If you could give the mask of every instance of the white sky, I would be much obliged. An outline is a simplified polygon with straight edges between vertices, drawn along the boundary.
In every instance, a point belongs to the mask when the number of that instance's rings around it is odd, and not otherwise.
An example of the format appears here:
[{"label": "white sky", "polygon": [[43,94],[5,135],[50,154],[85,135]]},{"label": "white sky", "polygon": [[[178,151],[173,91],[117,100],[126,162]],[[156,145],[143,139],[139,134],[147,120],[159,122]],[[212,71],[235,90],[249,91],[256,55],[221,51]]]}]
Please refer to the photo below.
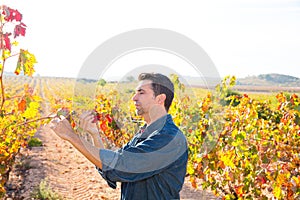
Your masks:
[{"label": "white sky", "polygon": [[[300,0],[264,0],[230,1],[168,0],[153,0],[149,1],[133,0],[120,1],[112,0],[108,1],[84,0],[73,1],[69,0],[48,0],[42,1],[26,0],[2,0],[0,3],[19,10],[23,15],[23,21],[27,26],[26,36],[20,45],[36,55],[38,62],[36,66],[36,73],[46,76],[76,77],[84,61],[93,50],[107,40],[121,33],[141,28],[157,28],[168,29],[183,34],[199,44],[206,52],[214,62],[221,76],[234,75],[241,77],[266,73],[280,73],[300,77]],[[128,55],[115,62],[125,66],[133,65],[128,61],[138,59],[140,60],[134,64],[143,65],[150,64],[152,57],[153,63],[171,65],[175,67],[176,63],[184,65],[178,58],[163,55],[158,53],[152,54],[140,52],[135,55]],[[12,71],[15,64],[12,59],[8,64],[14,64],[5,70]],[[117,73],[124,74],[120,67]],[[111,76],[115,76],[114,72],[109,72]]]}]

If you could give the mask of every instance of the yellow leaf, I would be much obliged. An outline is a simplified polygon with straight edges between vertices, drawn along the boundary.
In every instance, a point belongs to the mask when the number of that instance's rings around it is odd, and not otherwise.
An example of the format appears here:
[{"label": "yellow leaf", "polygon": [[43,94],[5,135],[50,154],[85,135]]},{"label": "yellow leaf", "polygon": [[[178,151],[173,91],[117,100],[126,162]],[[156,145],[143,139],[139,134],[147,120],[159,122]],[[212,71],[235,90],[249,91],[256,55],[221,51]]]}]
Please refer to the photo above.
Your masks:
[{"label": "yellow leaf", "polygon": [[285,174],[280,174],[282,173],[278,174],[278,176],[276,180],[278,184],[278,185],[282,185],[285,181],[286,183],[286,178]]},{"label": "yellow leaf", "polygon": [[40,96],[34,96],[32,97],[33,101],[40,102],[43,100]]},{"label": "yellow leaf", "polygon": [[300,176],[297,177],[293,176],[292,179],[293,180],[295,181],[296,185],[296,186],[300,187]]},{"label": "yellow leaf", "polygon": [[9,153],[13,153],[17,152],[20,147],[19,142],[14,142],[11,148],[10,147]]},{"label": "yellow leaf", "polygon": [[5,141],[6,143],[10,143],[11,141],[11,137],[6,137]]},{"label": "yellow leaf", "polygon": [[11,54],[12,53],[8,50],[3,50],[2,59],[4,60],[8,58]]},{"label": "yellow leaf", "polygon": [[225,173],[225,176],[226,180],[232,181],[231,180],[231,179],[227,170]]},{"label": "yellow leaf", "polygon": [[232,168],[232,169],[236,167],[235,166],[233,162],[233,159],[232,152],[228,152],[225,154],[220,154],[219,153],[220,157],[219,159],[224,162],[225,166],[228,166]]},{"label": "yellow leaf", "polygon": [[18,75],[23,69],[24,75],[32,76],[35,71],[34,68],[34,64],[37,63],[35,56],[27,50],[20,49],[20,52],[18,60],[16,70],[15,68],[15,73]]},{"label": "yellow leaf", "polygon": [[227,200],[231,200],[232,199],[231,195],[227,194],[228,195],[225,195],[223,199]]},{"label": "yellow leaf", "polygon": [[11,44],[15,46],[18,46],[19,42],[15,41],[14,40]]},{"label": "yellow leaf", "polygon": [[39,103],[35,102],[30,102],[29,106],[24,113],[23,116],[24,117],[28,119],[30,119],[36,117],[39,112],[39,110],[38,110],[40,106]]},{"label": "yellow leaf", "polygon": [[235,138],[238,132],[237,129],[234,129],[232,132],[232,136],[231,134],[232,138]]},{"label": "yellow leaf", "polygon": [[[4,15],[0,15],[0,19],[2,23],[3,22],[5,17]],[[0,189],[0,191],[1,191],[1,190]]]},{"label": "yellow leaf", "polygon": [[280,199],[280,198],[282,194],[281,188],[279,186],[275,186],[274,190],[273,191],[274,196],[278,199]]},{"label": "yellow leaf", "polygon": [[189,175],[194,174],[194,169],[192,165],[192,164],[189,163],[187,167],[187,170],[188,174],[191,174]]}]

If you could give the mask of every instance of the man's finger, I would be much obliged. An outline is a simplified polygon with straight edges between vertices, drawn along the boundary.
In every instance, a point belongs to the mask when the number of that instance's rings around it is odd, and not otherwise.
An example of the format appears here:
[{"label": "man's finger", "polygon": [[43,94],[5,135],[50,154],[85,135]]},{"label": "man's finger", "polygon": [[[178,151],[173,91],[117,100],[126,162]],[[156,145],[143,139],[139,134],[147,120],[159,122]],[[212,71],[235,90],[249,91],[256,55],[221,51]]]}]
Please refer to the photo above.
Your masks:
[{"label": "man's finger", "polygon": [[56,124],[50,123],[49,126],[50,129],[54,129],[56,126]]},{"label": "man's finger", "polygon": [[56,118],[53,119],[49,122],[55,124],[56,124],[60,122],[60,119]]},{"label": "man's finger", "polygon": [[65,118],[61,120],[62,123],[68,125],[71,123]]},{"label": "man's finger", "polygon": [[92,122],[94,118],[94,115],[90,115],[87,117],[87,121]]},{"label": "man's finger", "polygon": [[60,120],[56,118],[52,120],[51,120],[49,124],[49,126],[52,130],[53,129],[56,127]]},{"label": "man's finger", "polygon": [[81,121],[82,120],[87,117],[90,113],[90,111],[84,111],[80,117]]}]

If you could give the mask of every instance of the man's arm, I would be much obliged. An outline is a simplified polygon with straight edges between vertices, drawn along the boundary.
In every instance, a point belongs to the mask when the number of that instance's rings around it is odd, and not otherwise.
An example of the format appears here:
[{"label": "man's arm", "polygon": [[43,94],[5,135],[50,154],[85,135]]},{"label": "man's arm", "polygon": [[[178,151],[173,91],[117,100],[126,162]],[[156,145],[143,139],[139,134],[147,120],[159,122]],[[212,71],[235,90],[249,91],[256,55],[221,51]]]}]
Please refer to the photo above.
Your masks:
[{"label": "man's arm", "polygon": [[102,169],[102,163],[100,157],[100,153],[99,155],[100,148],[104,148],[103,144],[101,144],[101,140],[100,136],[98,141],[97,139],[95,146],[85,140],[80,138],[78,134],[75,133],[70,124],[66,119],[64,119],[60,121],[52,121],[51,125],[51,129],[60,137],[65,140],[68,141],[79,151],[90,161],[94,164],[101,169]]},{"label": "man's arm", "polygon": [[[97,128],[89,131],[88,131],[90,134],[93,140],[94,146],[95,146],[101,149],[108,149],[114,151],[118,149],[116,146],[108,141],[107,138],[103,137],[100,136],[100,132]],[[104,141],[105,145],[103,143]]]},{"label": "man's arm", "polygon": [[91,138],[92,136],[94,146],[101,149],[104,149],[105,147],[102,141],[102,137],[101,139],[100,134],[97,128],[91,128],[86,131],[90,134]]}]

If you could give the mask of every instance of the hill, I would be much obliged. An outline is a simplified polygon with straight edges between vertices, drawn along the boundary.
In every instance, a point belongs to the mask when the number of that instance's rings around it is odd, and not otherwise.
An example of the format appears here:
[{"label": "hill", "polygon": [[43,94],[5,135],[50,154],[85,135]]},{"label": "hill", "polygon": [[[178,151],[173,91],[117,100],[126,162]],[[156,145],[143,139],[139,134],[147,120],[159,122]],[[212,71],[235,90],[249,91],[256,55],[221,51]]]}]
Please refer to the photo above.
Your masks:
[{"label": "hill", "polygon": [[[291,92],[300,92],[300,78],[292,76],[287,75],[270,73],[271,74],[263,74],[256,76],[250,76],[243,78],[237,78],[236,84],[234,88],[239,91],[252,92],[260,92],[265,93],[282,91]],[[204,78],[186,76],[182,78],[185,79],[189,86],[193,86],[213,89],[216,84],[220,83],[220,80],[215,78]]]},{"label": "hill", "polygon": [[259,86],[267,86],[286,87],[300,87],[300,78],[288,75],[278,74],[260,74],[262,75],[254,76],[250,76],[243,78],[238,79],[237,81],[237,85]]}]

